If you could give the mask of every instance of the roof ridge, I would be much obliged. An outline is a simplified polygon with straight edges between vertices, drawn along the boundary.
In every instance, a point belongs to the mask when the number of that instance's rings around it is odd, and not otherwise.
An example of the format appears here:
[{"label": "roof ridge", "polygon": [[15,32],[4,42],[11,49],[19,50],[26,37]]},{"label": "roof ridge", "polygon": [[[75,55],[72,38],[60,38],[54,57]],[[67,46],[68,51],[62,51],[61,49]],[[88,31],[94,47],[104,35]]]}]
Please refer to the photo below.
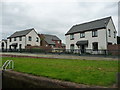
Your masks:
[{"label": "roof ridge", "polygon": [[80,25],[89,23],[98,21],[103,20],[109,18],[111,18],[111,16],[103,18],[99,19],[101,18],[94,20],[83,23],[74,25],[75,26],[79,26]]},{"label": "roof ridge", "polygon": [[34,28],[30,28],[30,29],[23,30],[14,32],[11,36],[10,36],[7,38],[14,37],[22,36],[26,35],[33,30],[36,30]]},{"label": "roof ridge", "polygon": [[57,35],[46,34],[42,34],[44,35],[55,36]]},{"label": "roof ridge", "polygon": [[95,29],[99,29],[106,28],[107,24],[108,24],[110,19],[112,19],[112,17],[111,16],[103,18],[90,21],[83,23],[75,25],[73,25],[70,29],[65,35],[75,33],[86,31]]},{"label": "roof ridge", "polygon": [[30,29],[20,30],[22,31],[17,31],[15,32],[20,32],[29,30],[33,30],[35,28],[31,28]]}]

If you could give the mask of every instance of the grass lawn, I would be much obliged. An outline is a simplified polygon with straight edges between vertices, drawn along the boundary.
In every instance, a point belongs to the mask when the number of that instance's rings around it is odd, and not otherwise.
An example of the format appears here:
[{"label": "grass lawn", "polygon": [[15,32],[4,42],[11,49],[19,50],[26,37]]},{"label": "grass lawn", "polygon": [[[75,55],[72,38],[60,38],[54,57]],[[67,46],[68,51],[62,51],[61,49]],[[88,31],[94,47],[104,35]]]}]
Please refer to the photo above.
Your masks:
[{"label": "grass lawn", "polygon": [[3,57],[3,62],[5,62],[5,60],[14,60],[15,66],[14,70],[20,72],[28,73],[31,74],[35,75],[48,77],[63,80],[70,81],[82,84],[94,85],[105,86],[109,86],[113,85],[116,81],[116,74],[118,71],[118,61],[106,61],[100,60],[102,61],[92,60],[80,60],[62,59],[51,59],[35,58],[31,58],[13,57]]}]

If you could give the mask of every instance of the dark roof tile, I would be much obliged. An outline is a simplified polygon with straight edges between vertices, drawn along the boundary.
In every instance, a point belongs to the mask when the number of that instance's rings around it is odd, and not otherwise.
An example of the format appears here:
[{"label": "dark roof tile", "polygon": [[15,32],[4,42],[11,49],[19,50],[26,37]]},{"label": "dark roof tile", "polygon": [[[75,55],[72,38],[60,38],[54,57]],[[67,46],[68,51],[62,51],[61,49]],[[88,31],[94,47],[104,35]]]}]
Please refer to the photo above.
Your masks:
[{"label": "dark roof tile", "polygon": [[41,34],[44,35],[44,39],[48,44],[55,45],[55,42],[52,40],[60,40],[57,36],[53,35],[45,34]]},{"label": "dark roof tile", "polygon": [[21,31],[18,31],[14,33],[9,37],[8,38],[18,37],[19,36],[25,36],[26,35],[31,31],[35,29],[33,28],[25,30]]},{"label": "dark roof tile", "polygon": [[96,20],[89,22],[84,23],[76,25],[73,26],[66,34],[66,35],[75,33],[80,32],[82,32],[95,29],[105,28],[111,18],[112,17],[108,17],[104,18]]}]

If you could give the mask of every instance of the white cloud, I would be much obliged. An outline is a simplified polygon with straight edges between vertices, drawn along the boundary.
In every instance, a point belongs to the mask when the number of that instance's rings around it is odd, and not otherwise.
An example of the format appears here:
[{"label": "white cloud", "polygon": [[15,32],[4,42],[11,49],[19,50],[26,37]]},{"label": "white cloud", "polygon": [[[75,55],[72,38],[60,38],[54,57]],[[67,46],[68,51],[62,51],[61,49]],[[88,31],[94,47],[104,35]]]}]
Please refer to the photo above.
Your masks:
[{"label": "white cloud", "polygon": [[117,6],[117,2],[80,2],[79,0],[75,0],[73,1],[63,1],[55,2],[57,1],[51,2],[29,2],[3,2],[3,7],[2,11],[3,11],[2,15],[3,23],[2,22],[3,29],[3,33],[5,34],[3,38],[5,38],[9,35],[10,35],[17,30],[23,30],[29,28],[33,28],[33,27],[40,33],[56,34],[58,36],[65,42],[65,34],[74,24],[78,24],[105,17],[110,16],[112,16],[115,24],[117,27]]}]

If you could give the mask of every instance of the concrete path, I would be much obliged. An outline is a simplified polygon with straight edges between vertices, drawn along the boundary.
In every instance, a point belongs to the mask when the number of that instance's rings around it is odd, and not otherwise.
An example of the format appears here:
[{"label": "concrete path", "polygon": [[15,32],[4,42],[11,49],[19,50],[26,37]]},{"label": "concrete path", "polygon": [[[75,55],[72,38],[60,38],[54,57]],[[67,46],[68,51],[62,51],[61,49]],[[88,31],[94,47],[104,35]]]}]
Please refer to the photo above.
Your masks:
[{"label": "concrete path", "polygon": [[19,55],[24,56],[28,56],[41,57],[54,58],[68,59],[74,59],[87,60],[118,60],[118,58],[102,57],[92,56],[79,56],[75,55],[77,56],[73,55],[64,55],[60,54],[62,55],[54,54],[39,54],[25,53],[13,53],[9,52],[11,53],[0,53],[0,55],[17,55],[21,56]]}]

